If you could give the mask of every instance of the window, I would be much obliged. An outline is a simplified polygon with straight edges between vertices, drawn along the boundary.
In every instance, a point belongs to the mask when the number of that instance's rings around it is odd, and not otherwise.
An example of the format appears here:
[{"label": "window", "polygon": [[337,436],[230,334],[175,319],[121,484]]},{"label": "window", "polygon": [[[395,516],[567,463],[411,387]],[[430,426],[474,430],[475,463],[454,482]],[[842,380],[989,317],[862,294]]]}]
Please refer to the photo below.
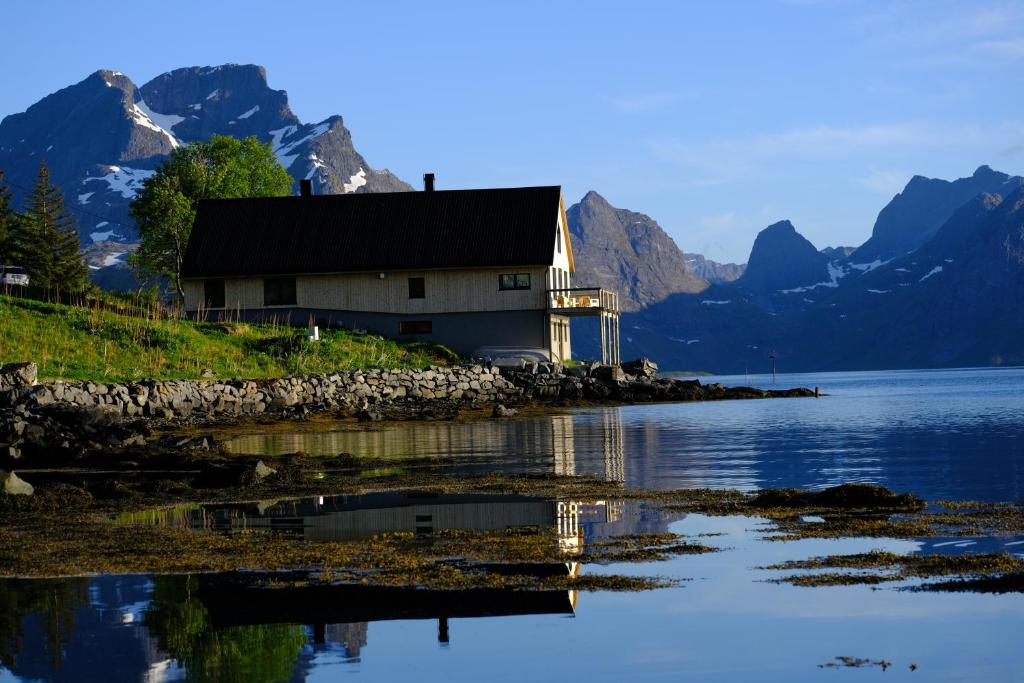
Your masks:
[{"label": "window", "polygon": [[294,277],[264,279],[264,306],[283,306],[296,305],[296,281]]},{"label": "window", "polygon": [[225,308],[225,284],[223,280],[205,280],[203,284],[204,290],[204,308]]},{"label": "window", "polygon": [[407,334],[428,334],[432,333],[432,321],[401,321],[399,324],[399,333],[404,335]]},{"label": "window", "polygon": [[517,274],[501,274],[499,277],[499,290],[523,290],[531,288],[530,273],[519,273]]},{"label": "window", "polygon": [[425,299],[425,278],[421,277],[410,277],[408,280],[408,290],[410,299]]},{"label": "window", "polygon": [[562,251],[562,242],[561,238],[562,236],[562,232],[560,222],[556,227],[556,238],[557,252],[560,254]]}]

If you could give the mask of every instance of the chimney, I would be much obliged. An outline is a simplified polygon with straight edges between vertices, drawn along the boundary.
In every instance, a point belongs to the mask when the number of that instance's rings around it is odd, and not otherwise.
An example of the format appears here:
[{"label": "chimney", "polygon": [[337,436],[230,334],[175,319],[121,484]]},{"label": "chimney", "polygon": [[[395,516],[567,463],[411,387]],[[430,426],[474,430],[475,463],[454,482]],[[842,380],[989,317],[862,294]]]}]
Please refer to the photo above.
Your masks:
[{"label": "chimney", "polygon": [[434,173],[425,173],[423,177],[424,181],[424,191],[429,192],[434,192],[434,185],[435,177]]},{"label": "chimney", "polygon": [[300,196],[304,197],[308,197],[312,196],[312,183],[310,179],[300,179]]}]

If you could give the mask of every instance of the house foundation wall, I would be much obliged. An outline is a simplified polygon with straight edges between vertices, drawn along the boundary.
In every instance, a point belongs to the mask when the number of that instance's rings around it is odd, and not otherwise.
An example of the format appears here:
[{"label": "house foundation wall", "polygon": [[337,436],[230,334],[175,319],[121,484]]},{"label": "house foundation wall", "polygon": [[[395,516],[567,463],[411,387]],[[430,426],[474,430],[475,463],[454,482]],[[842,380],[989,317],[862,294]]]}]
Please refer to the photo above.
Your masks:
[{"label": "house foundation wall", "polygon": [[[478,348],[487,346],[522,347],[550,350],[548,335],[548,318],[544,310],[529,310],[419,314],[401,314],[292,307],[277,307],[256,309],[214,310],[202,312],[201,318],[208,321],[233,320],[286,324],[305,328],[311,321],[322,328],[341,328],[362,330],[400,341],[418,341],[442,344],[462,355],[468,355]],[[411,333],[403,330],[403,324],[429,323],[430,332]],[[190,312],[191,317],[197,317],[196,312]]]}]

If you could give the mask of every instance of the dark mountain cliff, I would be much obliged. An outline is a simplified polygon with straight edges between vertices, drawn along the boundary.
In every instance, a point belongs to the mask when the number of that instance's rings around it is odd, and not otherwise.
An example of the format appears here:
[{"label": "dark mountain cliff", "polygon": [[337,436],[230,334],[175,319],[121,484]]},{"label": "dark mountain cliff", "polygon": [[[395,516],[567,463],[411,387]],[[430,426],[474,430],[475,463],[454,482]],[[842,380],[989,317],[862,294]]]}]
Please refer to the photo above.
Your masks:
[{"label": "dark mountain cliff", "polygon": [[873,229],[871,238],[854,252],[851,259],[859,263],[867,263],[877,260],[884,261],[904,255],[916,249],[930,239],[956,209],[972,198],[982,193],[1007,194],[1020,185],[1020,180],[982,165],[971,176],[953,181],[915,176],[910,180],[902,192],[896,195],[880,212]]},{"label": "dark mountain cliff", "polygon": [[787,219],[763,229],[756,237],[745,272],[736,284],[757,292],[767,292],[804,287],[829,280],[828,257],[820,252],[805,238],[800,234]]},{"label": "dark mountain cliff", "polygon": [[577,272],[574,278],[574,286],[599,286],[618,291],[622,310],[635,310],[662,300],[671,294],[679,292],[699,292],[709,285],[688,268],[681,250],[656,222],[647,215],[613,207],[596,192],[591,191],[567,210],[567,214]]}]

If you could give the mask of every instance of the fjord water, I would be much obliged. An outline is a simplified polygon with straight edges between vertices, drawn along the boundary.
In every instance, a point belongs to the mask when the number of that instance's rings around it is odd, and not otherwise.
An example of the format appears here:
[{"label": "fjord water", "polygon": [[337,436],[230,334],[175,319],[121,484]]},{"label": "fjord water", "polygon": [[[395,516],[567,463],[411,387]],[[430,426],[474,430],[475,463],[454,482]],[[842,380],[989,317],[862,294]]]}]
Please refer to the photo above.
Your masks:
[{"label": "fjord water", "polygon": [[[227,599],[239,578],[139,576],[0,582],[0,681],[159,681],[163,680],[328,681],[349,673],[368,680],[773,680],[850,679],[882,675],[881,669],[819,669],[839,655],[890,661],[886,677],[913,680],[1021,680],[1018,652],[1024,617],[1024,595],[929,593],[862,586],[804,588],[765,582],[779,573],[757,568],[789,559],[881,549],[904,552],[1024,551],[1022,538],[890,540],[868,539],[765,541],[763,521],[752,518],[665,515],[645,504],[596,501],[546,507],[533,500],[372,501],[396,525],[394,511],[416,504],[414,519],[465,527],[525,515],[589,540],[634,531],[670,530],[695,536],[722,551],[646,565],[592,565],[582,561],[581,572],[658,574],[685,580],[676,588],[640,593],[549,592],[527,600],[514,594],[336,592],[306,603],[254,598]],[[776,386],[819,386],[823,398],[597,408],[504,421],[407,423],[358,427],[322,424],[285,433],[276,430],[243,434],[231,446],[239,451],[438,457],[454,471],[517,471],[591,474],[645,487],[821,487],[849,481],[870,481],[930,499],[1024,500],[1024,369],[980,369],[779,376]],[[290,520],[290,533],[335,527],[350,535],[364,501],[275,501],[218,514],[250,524]],[[769,386],[770,377],[702,378],[704,382]],[[193,509],[186,518],[208,518]]]}]

